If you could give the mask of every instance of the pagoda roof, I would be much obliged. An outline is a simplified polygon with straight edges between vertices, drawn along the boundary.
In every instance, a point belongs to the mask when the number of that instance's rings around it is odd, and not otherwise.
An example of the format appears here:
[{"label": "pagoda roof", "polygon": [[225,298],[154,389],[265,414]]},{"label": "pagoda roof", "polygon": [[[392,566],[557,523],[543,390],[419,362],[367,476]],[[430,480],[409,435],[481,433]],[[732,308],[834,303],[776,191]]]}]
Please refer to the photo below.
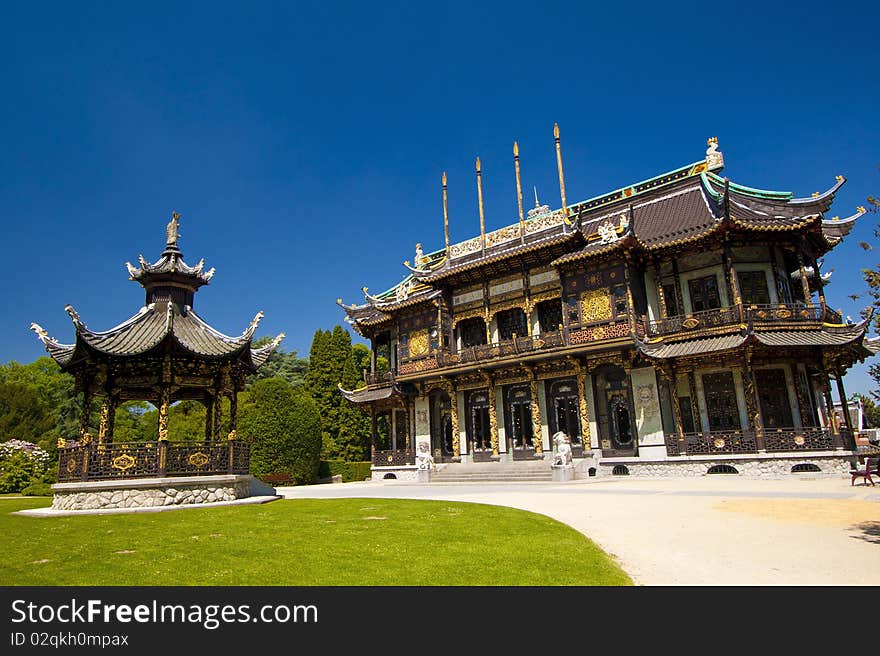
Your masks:
[{"label": "pagoda roof", "polygon": [[192,308],[169,303],[164,309],[152,304],[145,306],[129,319],[106,331],[93,331],[88,329],[71,306],[66,306],[76,328],[76,341],[72,344],[63,344],[52,338],[37,324],[30,325],[50,354],[63,369],[72,367],[91,353],[109,358],[127,358],[167,349],[203,359],[221,359],[240,358],[255,370],[264,363],[283,338],[283,333],[267,346],[257,349],[250,349],[254,332],[262,316],[261,311],[240,336],[232,337],[219,332],[202,319]]},{"label": "pagoda roof", "polygon": [[[105,331],[95,331],[88,329],[71,305],[65,307],[75,327],[77,340],[72,344],[64,344],[49,336],[43,328],[34,322],[30,325],[49,353],[63,369],[69,369],[90,358],[130,358],[158,351],[163,353],[176,352],[198,359],[215,360],[237,359],[253,372],[263,364],[284,337],[283,332],[268,345],[257,349],[250,348],[254,333],[264,314],[260,310],[241,335],[233,337],[219,332],[202,319],[193,309],[191,303],[195,290],[209,282],[215,269],[203,273],[204,259],[193,267],[186,264],[177,245],[180,215],[175,212],[166,228],[166,246],[159,261],[150,264],[141,255],[139,270],[125,262],[131,279],[140,282],[147,290],[147,302],[138,312],[116,326]],[[182,296],[188,303],[162,290],[185,288]]]},{"label": "pagoda roof", "polygon": [[755,331],[749,334],[738,334],[691,339],[671,343],[663,340],[651,342],[636,341],[636,345],[640,352],[652,359],[670,359],[731,350],[738,348],[747,343],[753,343],[773,347],[815,347],[856,346],[864,350],[863,355],[868,356],[876,352],[880,345],[866,338],[866,331],[870,321],[869,317],[859,323],[838,325],[834,324],[824,324],[820,329],[764,331]]}]

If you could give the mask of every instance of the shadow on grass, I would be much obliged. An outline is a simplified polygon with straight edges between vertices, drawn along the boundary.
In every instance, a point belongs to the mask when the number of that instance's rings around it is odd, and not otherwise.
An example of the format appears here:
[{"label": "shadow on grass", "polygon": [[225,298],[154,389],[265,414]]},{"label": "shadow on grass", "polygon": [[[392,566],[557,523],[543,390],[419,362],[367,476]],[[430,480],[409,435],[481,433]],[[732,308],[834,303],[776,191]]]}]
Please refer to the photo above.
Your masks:
[{"label": "shadow on grass", "polygon": [[880,521],[870,521],[857,524],[852,527],[853,530],[861,531],[861,535],[855,535],[854,538],[876,544],[880,544]]}]

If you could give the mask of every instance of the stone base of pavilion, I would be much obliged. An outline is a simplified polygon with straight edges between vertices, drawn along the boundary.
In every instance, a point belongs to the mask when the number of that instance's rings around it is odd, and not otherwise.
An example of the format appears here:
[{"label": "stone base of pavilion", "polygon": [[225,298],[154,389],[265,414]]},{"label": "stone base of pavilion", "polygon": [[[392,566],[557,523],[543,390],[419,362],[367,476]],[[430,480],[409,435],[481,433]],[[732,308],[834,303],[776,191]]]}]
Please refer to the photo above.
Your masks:
[{"label": "stone base of pavilion", "polygon": [[250,475],[242,474],[221,474],[217,475],[159,477],[57,483],[52,486],[54,497],[51,511],[79,511],[153,509],[168,509],[176,507],[201,507],[251,499],[258,502],[270,501],[279,498],[275,489]]}]

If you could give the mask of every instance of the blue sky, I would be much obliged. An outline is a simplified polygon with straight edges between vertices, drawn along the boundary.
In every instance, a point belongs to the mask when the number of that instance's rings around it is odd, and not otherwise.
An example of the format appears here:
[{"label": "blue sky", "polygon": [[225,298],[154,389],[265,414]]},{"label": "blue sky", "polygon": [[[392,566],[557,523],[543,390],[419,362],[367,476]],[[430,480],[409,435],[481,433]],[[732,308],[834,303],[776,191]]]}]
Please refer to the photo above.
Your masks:
[{"label": "blue sky", "polygon": [[[473,158],[482,157],[487,230],[517,221],[511,146],[519,140],[524,187],[536,186],[543,202],[559,206],[551,126],[560,124],[568,201],[584,199],[698,160],[704,155],[706,137],[717,136],[733,182],[806,196],[832,186],[837,173],[849,178],[830,213],[848,217],[870,195],[880,195],[876,71],[880,53],[870,28],[880,16],[877,3],[614,3],[197,3],[5,3],[0,12],[0,144],[0,211],[5,237],[0,268],[6,298],[0,328],[0,361],[30,361],[45,353],[28,326],[35,320],[61,341],[72,341],[73,329],[62,307],[71,302],[91,329],[105,330],[134,313],[144,300],[140,286],[128,280],[123,262],[158,258],[172,209],[182,213],[180,246],[190,264],[202,257],[218,274],[196,297],[196,311],[225,333],[238,334],[260,308],[267,314],[257,334],[286,333],[285,347],[306,356],[314,331],[343,322],[335,300],[362,302],[362,285],[377,293],[400,281],[419,241],[427,252],[443,246],[440,172],[448,171],[451,238],[457,242],[479,233]],[[824,262],[834,273],[829,300],[855,318],[863,301],[853,302],[846,296],[863,288],[859,268],[873,265],[880,252],[864,253],[857,242],[872,241],[876,216],[869,215]],[[848,392],[869,390],[864,364],[847,376]]]}]

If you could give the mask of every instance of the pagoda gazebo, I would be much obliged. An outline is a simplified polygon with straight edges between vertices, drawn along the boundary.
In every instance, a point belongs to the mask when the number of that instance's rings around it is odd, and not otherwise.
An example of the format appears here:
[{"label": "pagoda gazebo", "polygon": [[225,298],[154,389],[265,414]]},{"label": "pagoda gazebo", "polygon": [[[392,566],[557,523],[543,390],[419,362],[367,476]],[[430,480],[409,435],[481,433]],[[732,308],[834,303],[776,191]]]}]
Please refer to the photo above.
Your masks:
[{"label": "pagoda gazebo", "polygon": [[[215,269],[204,271],[204,259],[195,266],[186,265],[178,245],[179,214],[174,213],[167,227],[166,247],[158,261],[149,264],[141,255],[138,268],[126,262],[130,277],[145,288],[145,302],[138,312],[115,327],[102,332],[89,330],[71,305],[65,307],[76,329],[75,344],[60,344],[36,323],[31,326],[61,369],[75,377],[77,392],[83,393],[83,409],[79,434],[75,439],[59,440],[59,466],[53,508],[66,510],[170,505],[224,501],[273,492],[249,475],[249,444],[236,438],[238,392],[244,389],[246,376],[257,371],[285,336],[281,333],[268,346],[252,349],[253,335],[263,314],[259,312],[240,336],[230,337],[214,329],[193,310],[194,293],[211,280]],[[114,419],[118,404],[131,400],[149,401],[158,409],[158,440],[145,443],[119,443],[114,441]],[[203,443],[169,443],[169,407],[179,400],[197,400],[206,407],[205,437]],[[99,426],[94,434],[89,410],[94,397],[102,398]],[[229,398],[229,433],[222,434],[222,398]]]}]

